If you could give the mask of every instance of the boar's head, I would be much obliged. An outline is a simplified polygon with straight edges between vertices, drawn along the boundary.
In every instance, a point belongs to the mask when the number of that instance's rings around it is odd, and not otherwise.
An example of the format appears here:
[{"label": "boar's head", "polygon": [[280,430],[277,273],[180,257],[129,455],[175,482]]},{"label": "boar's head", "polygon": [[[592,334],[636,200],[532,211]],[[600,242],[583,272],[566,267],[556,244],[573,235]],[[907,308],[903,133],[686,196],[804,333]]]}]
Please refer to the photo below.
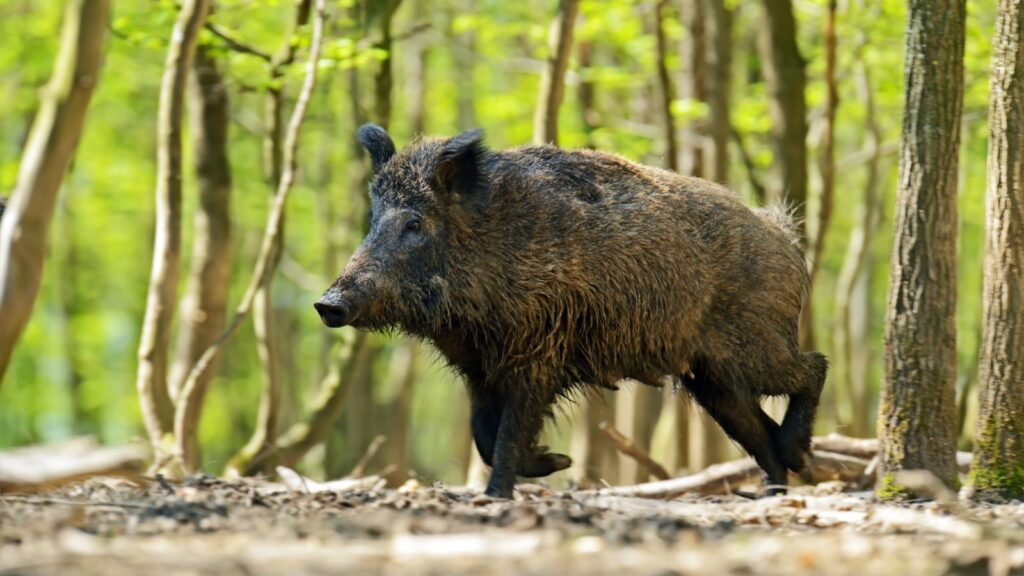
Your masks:
[{"label": "boar's head", "polygon": [[378,330],[396,327],[425,335],[445,320],[449,313],[448,277],[454,250],[458,250],[474,212],[480,209],[487,193],[484,170],[487,153],[479,130],[472,130],[448,139],[425,139],[414,142],[398,153],[388,133],[378,125],[366,124],[359,129],[358,138],[371,156],[374,174],[370,187],[370,224],[367,236],[352,256],[339,277],[314,306],[327,327],[351,326]]}]

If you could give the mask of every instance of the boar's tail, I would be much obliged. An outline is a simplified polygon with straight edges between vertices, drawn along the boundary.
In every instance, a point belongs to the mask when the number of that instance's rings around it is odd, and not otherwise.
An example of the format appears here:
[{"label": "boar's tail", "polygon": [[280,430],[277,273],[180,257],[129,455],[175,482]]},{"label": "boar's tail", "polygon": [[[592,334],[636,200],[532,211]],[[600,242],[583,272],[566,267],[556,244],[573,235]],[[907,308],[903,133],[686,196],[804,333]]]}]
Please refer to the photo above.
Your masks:
[{"label": "boar's tail", "polygon": [[796,214],[795,206],[784,204],[754,209],[755,213],[764,221],[778,229],[782,232],[790,243],[795,246],[800,246],[800,238],[798,232],[798,224]]}]

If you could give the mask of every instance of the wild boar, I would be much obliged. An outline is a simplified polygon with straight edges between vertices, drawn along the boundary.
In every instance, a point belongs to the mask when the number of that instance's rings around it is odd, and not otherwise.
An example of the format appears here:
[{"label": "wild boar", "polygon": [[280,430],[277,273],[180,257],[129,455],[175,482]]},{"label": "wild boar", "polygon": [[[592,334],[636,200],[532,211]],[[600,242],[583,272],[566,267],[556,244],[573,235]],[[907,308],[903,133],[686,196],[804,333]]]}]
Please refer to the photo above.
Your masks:
[{"label": "wild boar", "polygon": [[[667,376],[682,382],[688,392],[762,467],[770,494],[785,490],[787,470],[804,472],[814,415],[828,366],[822,354],[800,352],[797,324],[809,285],[806,259],[784,209],[749,209],[730,190],[711,182],[634,163],[616,155],[591,150],[569,151],[550,146],[529,146],[503,151],[488,150],[478,129],[446,139],[418,138],[400,152],[382,128],[365,124],[357,134],[371,157],[375,173],[370,186],[370,230],[340,275],[315,306],[325,324],[375,330],[396,329],[431,342],[466,381],[471,402],[471,427],[477,449],[492,471],[486,494],[511,498],[516,476],[540,477],[570,466],[570,458],[536,445],[544,419],[558,400],[593,387],[614,388],[622,378],[657,386]],[[789,395],[789,405],[781,426],[761,410],[760,397]]]}]

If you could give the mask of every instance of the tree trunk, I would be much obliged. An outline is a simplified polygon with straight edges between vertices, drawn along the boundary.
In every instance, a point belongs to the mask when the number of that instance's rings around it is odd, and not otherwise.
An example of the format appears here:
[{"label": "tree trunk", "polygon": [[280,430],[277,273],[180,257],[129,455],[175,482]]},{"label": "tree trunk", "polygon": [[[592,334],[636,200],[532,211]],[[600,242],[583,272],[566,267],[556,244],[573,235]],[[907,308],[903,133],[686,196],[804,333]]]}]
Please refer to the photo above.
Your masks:
[{"label": "tree trunk", "polygon": [[704,174],[706,178],[721,184],[729,184],[729,145],[732,129],[732,124],[730,119],[732,62],[732,10],[726,6],[726,0],[704,0],[707,4],[706,24],[707,42],[711,49],[707,51],[707,97],[710,114],[708,130],[709,136],[704,151]]},{"label": "tree trunk", "polygon": [[282,175],[271,207],[258,256],[248,287],[233,317],[225,329],[191,369],[183,385],[175,414],[174,427],[177,459],[185,472],[193,472],[198,464],[198,456],[195,450],[198,426],[206,386],[200,386],[199,380],[209,369],[251,310],[257,292],[269,282],[273,275],[277,258],[274,248],[282,231],[282,223],[287,199],[295,179],[298,166],[298,145],[299,135],[316,81],[325,17],[325,0],[317,0],[309,55],[302,87],[288,125],[285,138]]},{"label": "tree trunk", "polygon": [[200,30],[204,24],[209,8],[208,0],[186,0],[182,4],[172,33],[165,64],[160,94],[157,133],[156,231],[154,243],[152,266],[144,318],[138,353],[137,385],[144,418],[151,442],[159,457],[162,452],[162,437],[173,428],[173,410],[167,385],[168,367],[168,344],[176,304],[180,263],[182,158],[181,129],[188,75]]},{"label": "tree trunk", "polygon": [[588,78],[588,70],[592,67],[593,55],[593,47],[590,41],[582,41],[578,44],[577,55],[580,72],[580,79],[577,89],[578,108],[580,112],[585,138],[585,147],[592,149],[596,148],[594,134],[601,124],[600,115],[596,107],[595,90],[594,82]]},{"label": "tree trunk", "polygon": [[[793,209],[801,244],[810,253],[811,244],[807,235],[806,223],[807,183],[807,131],[804,60],[797,45],[797,25],[791,0],[762,0],[764,22],[759,39],[763,73],[770,98],[770,110],[772,122],[773,163],[780,176],[776,184],[769,189],[771,196],[770,202],[785,204]],[[800,335],[802,348],[811,350],[814,346],[813,302],[809,293],[803,307]]]},{"label": "tree trunk", "polygon": [[[228,155],[229,105],[227,90],[216,62],[205,48],[199,47],[193,63],[193,77],[190,86],[189,113],[199,196],[199,209],[196,213],[191,268],[181,312],[181,327],[176,358],[171,377],[171,398],[176,400],[188,371],[222,331],[225,323],[231,268],[231,220],[230,213],[231,169]],[[203,375],[203,385],[211,378],[214,370]]]},{"label": "tree trunk", "polygon": [[957,172],[962,102],[965,0],[910,0],[906,38],[904,119],[900,155],[898,203],[896,212],[885,336],[885,382],[879,413],[879,436],[882,440],[879,494],[896,496],[904,491],[893,482],[893,472],[904,469],[927,469],[949,487],[955,484],[956,288]]},{"label": "tree trunk", "polygon": [[865,105],[866,127],[865,148],[868,158],[864,196],[858,220],[847,244],[847,250],[837,283],[835,311],[836,323],[833,335],[833,352],[836,368],[833,375],[839,392],[836,396],[844,401],[849,410],[837,409],[849,435],[860,437],[869,435],[870,418],[868,388],[868,371],[864,368],[870,365],[866,341],[870,331],[869,294],[872,248],[881,215],[881,203],[879,198],[881,129],[877,120],[868,67],[862,60],[857,66],[858,96]]},{"label": "tree trunk", "polygon": [[546,144],[558,145],[558,119],[559,109],[563,99],[565,76],[573,43],[573,35],[579,0],[559,0],[558,11],[551,28],[548,61],[541,78],[538,101],[534,119],[533,142],[537,144]]},{"label": "tree trunk", "polygon": [[385,476],[389,486],[401,486],[409,477],[409,437],[412,406],[417,375],[416,365],[419,352],[419,342],[414,339],[407,339],[399,344],[392,354],[389,372],[389,385],[397,390],[388,410],[387,427],[387,441],[382,450],[383,461],[393,469]]},{"label": "tree trunk", "polygon": [[659,0],[655,7],[654,22],[657,50],[657,67],[659,90],[661,98],[662,117],[664,125],[665,155],[665,165],[669,170],[678,171],[679,167],[679,155],[678,150],[675,118],[672,112],[672,104],[675,99],[675,92],[668,66],[668,47],[663,23],[670,17],[670,0]]},{"label": "tree trunk", "polygon": [[[705,30],[705,0],[684,0],[682,10],[683,25],[687,32],[681,45],[681,55],[683,78],[681,85],[681,95],[683,99],[698,102],[707,102],[707,42]],[[683,127],[680,169],[683,174],[699,177],[704,177],[704,162],[702,141],[704,129],[702,120],[689,120]]]},{"label": "tree trunk", "polygon": [[818,210],[814,220],[814,233],[811,257],[810,283],[813,289],[824,251],[824,243],[830,223],[834,197],[835,165],[834,143],[835,123],[838,104],[838,96],[836,74],[836,34],[835,25],[837,6],[837,0],[828,0],[828,7],[825,30],[825,85],[826,91],[819,166],[821,186]]},{"label": "tree trunk", "polygon": [[979,379],[979,412],[975,437],[975,456],[971,471],[972,486],[978,496],[1024,497],[1024,11],[1019,0],[1000,0],[994,36],[989,120],[990,128],[986,205],[987,209],[983,301],[984,310]]},{"label": "tree trunk", "polygon": [[1,384],[17,340],[28,321],[40,285],[49,229],[60,186],[80,137],[91,95],[99,77],[108,22],[109,4],[107,0],[74,0],[67,3],[61,36],[61,45],[50,82],[42,93],[42,102],[23,154],[15,188],[0,225],[0,324],[0,380]]},{"label": "tree trunk", "polygon": [[457,127],[459,131],[466,131],[477,126],[475,103],[475,66],[476,32],[472,29],[459,33],[451,27],[460,14],[476,14],[476,0],[463,0],[456,6],[452,6],[449,18],[450,46],[452,46],[452,58],[455,68]]},{"label": "tree trunk", "polygon": [[[382,1],[368,3],[371,13],[371,17],[376,17],[380,36],[375,46],[379,50],[384,54],[376,73],[374,85],[375,92],[374,105],[375,116],[374,121],[387,130],[391,116],[392,100],[391,95],[393,83],[392,60],[393,41],[392,34],[393,17],[402,0],[382,0]],[[380,9],[380,13],[376,15],[376,9]]]},{"label": "tree trunk", "polygon": [[[263,383],[256,423],[252,436],[233,461],[242,462],[268,450],[276,437],[281,404],[282,387],[281,383],[282,373],[279,339],[272,295],[273,279],[271,278],[256,292],[253,304],[253,319],[258,353],[263,374]],[[295,10],[293,22],[282,46],[271,60],[271,85],[265,96],[265,106],[263,149],[264,177],[270,188],[272,202],[274,188],[280,182],[283,171],[284,108],[285,102],[283,87],[285,72],[294,61],[297,48],[297,36],[302,26],[307,24],[310,16],[311,0],[295,0]],[[286,214],[281,215],[280,232],[276,236],[272,251],[274,258],[270,265],[274,268],[278,266],[283,249],[286,221]]]},{"label": "tree trunk", "polygon": [[772,200],[785,202],[795,208],[801,242],[807,247],[807,238],[804,223],[806,212],[807,188],[807,160],[806,137],[807,133],[804,60],[797,45],[797,27],[791,0],[762,0],[764,22],[761,28],[759,43],[762,61],[762,68],[770,100],[771,128],[775,164],[781,176],[776,186],[772,187]]}]

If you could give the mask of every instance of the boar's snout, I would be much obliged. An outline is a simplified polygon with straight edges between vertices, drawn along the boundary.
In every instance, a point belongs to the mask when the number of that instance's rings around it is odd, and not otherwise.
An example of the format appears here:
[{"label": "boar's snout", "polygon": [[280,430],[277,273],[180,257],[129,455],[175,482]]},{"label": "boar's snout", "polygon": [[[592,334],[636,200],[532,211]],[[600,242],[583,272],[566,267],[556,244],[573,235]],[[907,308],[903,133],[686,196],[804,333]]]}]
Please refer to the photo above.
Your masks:
[{"label": "boar's snout", "polygon": [[339,294],[330,291],[314,304],[314,307],[319,314],[324,324],[330,328],[336,328],[344,326],[349,323],[351,315],[351,307]]}]

